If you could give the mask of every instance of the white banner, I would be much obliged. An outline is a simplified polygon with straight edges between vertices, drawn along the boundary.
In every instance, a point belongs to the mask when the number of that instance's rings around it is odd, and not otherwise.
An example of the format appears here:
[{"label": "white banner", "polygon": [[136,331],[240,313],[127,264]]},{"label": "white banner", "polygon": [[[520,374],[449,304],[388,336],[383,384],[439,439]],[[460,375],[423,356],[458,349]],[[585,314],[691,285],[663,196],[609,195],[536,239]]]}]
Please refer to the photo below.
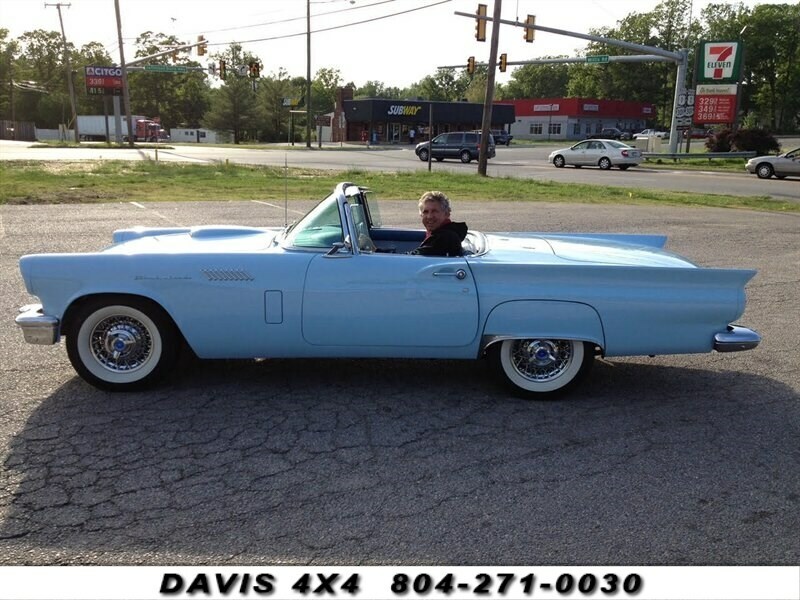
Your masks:
[{"label": "white banner", "polygon": [[277,600],[309,598],[357,598],[366,600],[500,598],[509,600],[571,598],[602,598],[646,600],[800,600],[800,567],[727,567],[553,566],[472,566],[468,567],[416,566],[300,566],[195,567],[179,566],[157,567],[0,567],[0,600],[114,600],[267,598]]}]

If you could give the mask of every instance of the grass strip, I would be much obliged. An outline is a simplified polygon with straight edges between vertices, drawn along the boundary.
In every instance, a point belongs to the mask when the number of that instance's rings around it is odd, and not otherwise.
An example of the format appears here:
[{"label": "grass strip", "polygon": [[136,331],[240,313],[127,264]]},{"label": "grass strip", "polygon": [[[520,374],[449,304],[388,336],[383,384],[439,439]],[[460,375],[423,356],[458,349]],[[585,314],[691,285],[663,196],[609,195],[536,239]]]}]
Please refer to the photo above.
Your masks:
[{"label": "grass strip", "polygon": [[113,202],[256,200],[297,200],[322,199],[340,181],[350,181],[375,189],[383,199],[416,201],[425,190],[439,189],[460,200],[496,200],[500,201],[589,203],[594,204],[675,205],[747,209],[765,211],[800,212],[800,204],[772,199],[768,196],[746,197],[650,189],[562,183],[505,177],[481,177],[475,174],[418,171],[389,173],[360,170],[337,171],[255,166],[221,163],[213,165],[138,161],[0,161],[0,204],[47,204]]}]

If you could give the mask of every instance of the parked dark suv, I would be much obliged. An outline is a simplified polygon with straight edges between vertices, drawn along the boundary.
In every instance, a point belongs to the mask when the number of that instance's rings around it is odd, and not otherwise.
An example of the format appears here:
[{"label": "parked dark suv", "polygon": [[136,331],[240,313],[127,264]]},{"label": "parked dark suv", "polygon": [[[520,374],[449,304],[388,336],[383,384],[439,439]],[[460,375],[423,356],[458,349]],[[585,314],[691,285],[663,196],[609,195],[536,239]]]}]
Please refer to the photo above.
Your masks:
[{"label": "parked dark suv", "polygon": [[[415,154],[423,161],[428,161],[429,151],[433,159],[440,161],[446,158],[458,158],[464,163],[469,163],[472,159],[477,160],[479,156],[480,142],[480,133],[470,132],[451,132],[438,135],[431,142],[422,142],[415,147]],[[490,134],[488,146],[488,158],[492,158],[496,155],[496,151],[494,138]]]},{"label": "parked dark suv", "polygon": [[623,131],[617,128],[613,127],[611,128],[604,128],[598,133],[587,136],[587,139],[603,139],[624,140],[628,140],[632,139],[632,134],[627,131]]}]

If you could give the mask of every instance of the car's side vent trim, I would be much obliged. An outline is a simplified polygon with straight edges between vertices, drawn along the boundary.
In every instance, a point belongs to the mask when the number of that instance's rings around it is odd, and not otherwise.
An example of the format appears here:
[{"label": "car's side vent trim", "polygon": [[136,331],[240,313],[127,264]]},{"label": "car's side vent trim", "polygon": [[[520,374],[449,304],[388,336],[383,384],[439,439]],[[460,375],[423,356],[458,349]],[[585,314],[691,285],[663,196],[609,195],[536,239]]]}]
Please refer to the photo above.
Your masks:
[{"label": "car's side vent trim", "polygon": [[203,269],[202,272],[209,281],[252,281],[255,279],[251,274],[244,270],[238,269]]}]

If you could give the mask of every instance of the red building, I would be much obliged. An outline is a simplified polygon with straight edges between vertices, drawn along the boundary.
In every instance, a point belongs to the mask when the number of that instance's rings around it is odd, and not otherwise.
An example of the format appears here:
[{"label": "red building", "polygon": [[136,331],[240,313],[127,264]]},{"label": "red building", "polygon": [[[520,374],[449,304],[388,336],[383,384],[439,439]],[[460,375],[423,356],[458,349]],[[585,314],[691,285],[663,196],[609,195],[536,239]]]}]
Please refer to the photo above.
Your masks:
[{"label": "red building", "polygon": [[578,140],[583,139],[608,127],[615,127],[624,131],[637,132],[649,126],[655,125],[656,111],[654,104],[628,101],[591,99],[587,98],[542,98],[538,99],[510,100],[502,101],[503,104],[512,104],[515,108],[515,123],[511,125],[510,131],[516,139],[540,140],[555,139]]}]

